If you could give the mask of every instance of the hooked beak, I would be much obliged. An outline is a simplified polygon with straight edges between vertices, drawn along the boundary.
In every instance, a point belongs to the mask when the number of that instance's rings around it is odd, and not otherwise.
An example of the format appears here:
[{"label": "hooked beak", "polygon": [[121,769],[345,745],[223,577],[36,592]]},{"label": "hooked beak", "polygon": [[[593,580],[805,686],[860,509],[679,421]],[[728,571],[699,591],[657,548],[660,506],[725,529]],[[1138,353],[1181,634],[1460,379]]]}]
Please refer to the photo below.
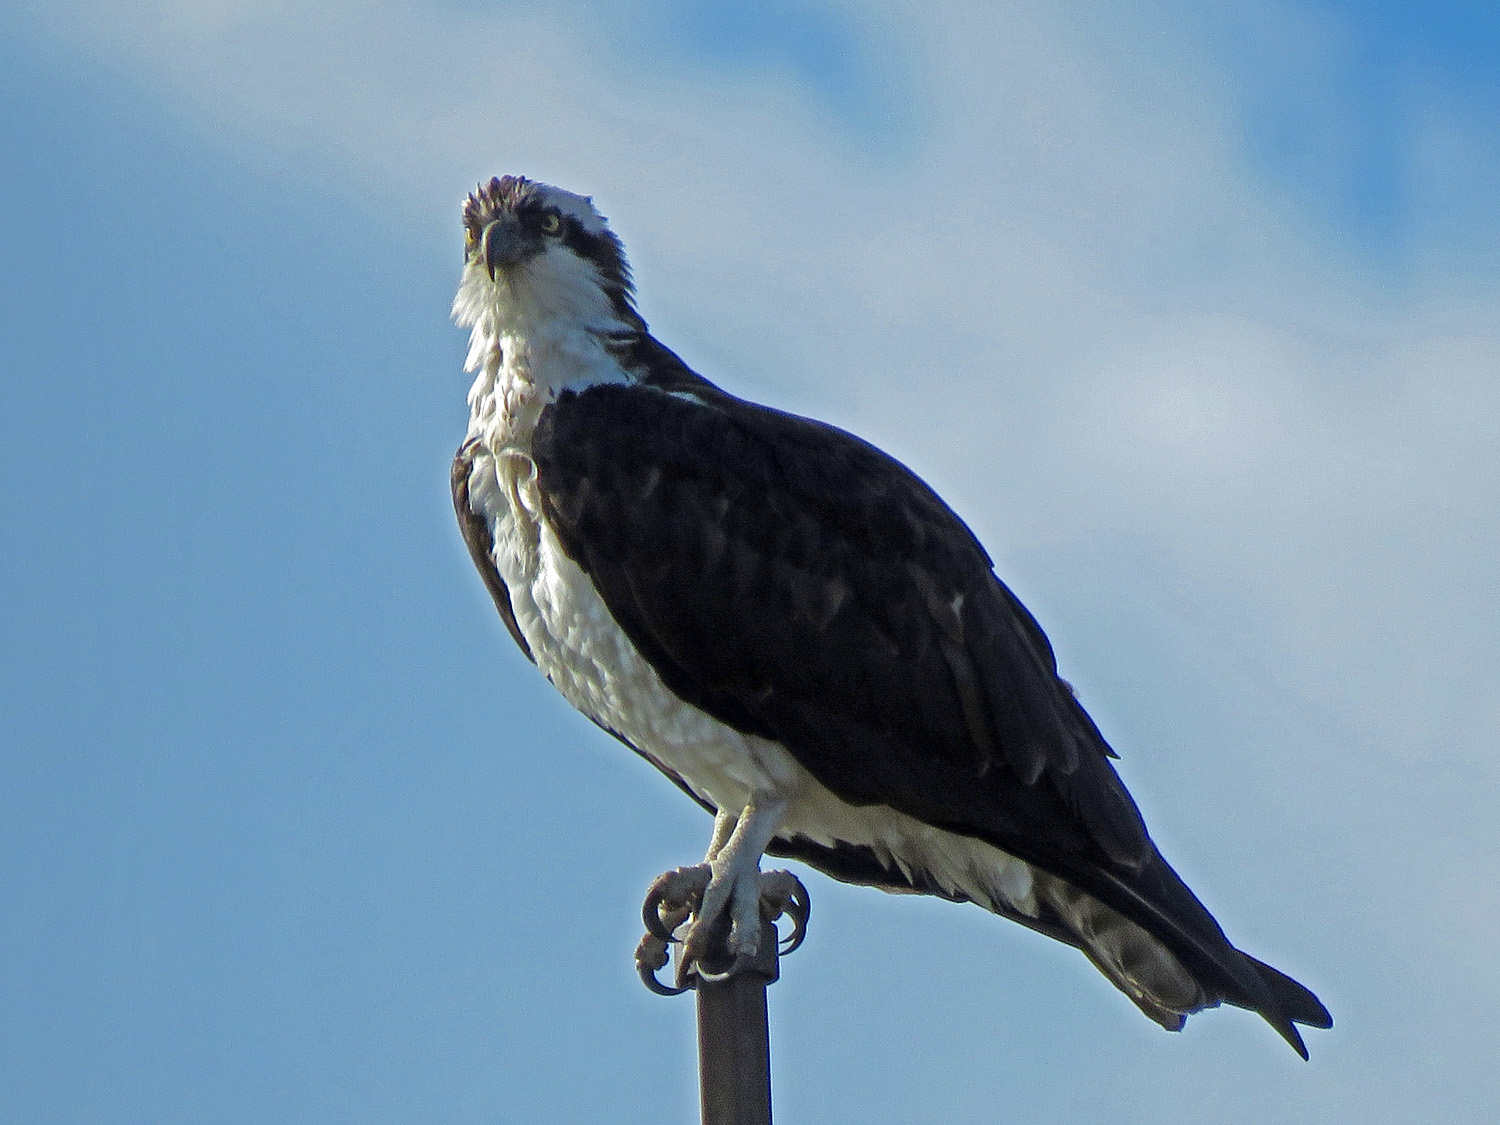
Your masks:
[{"label": "hooked beak", "polygon": [[492,280],[496,278],[497,270],[507,269],[529,258],[538,249],[516,221],[497,219],[486,225],[481,234],[480,255]]}]

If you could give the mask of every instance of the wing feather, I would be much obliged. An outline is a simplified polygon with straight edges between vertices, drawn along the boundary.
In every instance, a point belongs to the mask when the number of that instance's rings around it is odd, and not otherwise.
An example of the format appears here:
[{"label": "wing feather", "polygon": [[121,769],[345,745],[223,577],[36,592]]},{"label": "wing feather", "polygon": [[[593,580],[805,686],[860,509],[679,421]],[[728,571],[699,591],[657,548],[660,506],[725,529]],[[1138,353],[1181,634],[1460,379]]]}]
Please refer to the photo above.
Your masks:
[{"label": "wing feather", "polygon": [[531,650],[517,623],[507,588],[497,569],[492,555],[494,544],[492,532],[486,519],[471,504],[471,479],[475,470],[474,455],[478,443],[472,440],[460,448],[451,466],[451,488],[453,501],[461,532],[472,559],[508,631],[527,658],[535,663]]}]

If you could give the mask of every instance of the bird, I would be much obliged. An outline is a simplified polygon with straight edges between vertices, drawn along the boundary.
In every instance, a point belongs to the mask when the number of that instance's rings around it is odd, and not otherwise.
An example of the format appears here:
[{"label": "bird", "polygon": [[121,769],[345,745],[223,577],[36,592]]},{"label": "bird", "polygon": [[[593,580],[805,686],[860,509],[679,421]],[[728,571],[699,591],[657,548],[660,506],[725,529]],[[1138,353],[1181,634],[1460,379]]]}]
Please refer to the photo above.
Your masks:
[{"label": "bird", "polygon": [[467,549],[511,637],[570,704],[652,764],[715,817],[705,861],[679,871],[695,892],[682,955],[707,963],[716,933],[735,965],[759,951],[764,854],[799,860],[839,881],[971,903],[1077,948],[1152,1021],[1178,1031],[1189,1014],[1224,1003],[1260,1014],[1303,1058],[1308,1052],[1297,1026],[1332,1027],[1330,1013],[1307,987],[1237,948],[1158,850],[1114,766],[1114,752],[1059,670],[1050,642],[963,520],[906,465],[843,429],[738,398],[699,375],[648,331],[621,241],[590,198],[519,175],[481,182],[462,204],[466,254],[452,316],[469,334],[468,430],[452,464],[452,500]]}]

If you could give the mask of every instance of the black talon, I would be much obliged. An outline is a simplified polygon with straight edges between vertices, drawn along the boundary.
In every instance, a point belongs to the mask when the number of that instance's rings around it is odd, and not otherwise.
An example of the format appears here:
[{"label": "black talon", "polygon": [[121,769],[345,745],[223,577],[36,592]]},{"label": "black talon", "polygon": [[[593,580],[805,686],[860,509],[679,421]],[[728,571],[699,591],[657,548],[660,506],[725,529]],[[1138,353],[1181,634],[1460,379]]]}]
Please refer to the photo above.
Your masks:
[{"label": "black talon", "polygon": [[679,995],[688,989],[682,987],[676,987],[663,983],[657,978],[656,973],[667,964],[669,960],[666,943],[648,934],[642,938],[637,948],[635,957],[638,974],[647,988],[654,993],[665,996]]},{"label": "black talon", "polygon": [[762,905],[768,919],[773,922],[784,914],[793,920],[791,932],[785,938],[779,938],[780,953],[787,954],[798,948],[805,939],[810,908],[810,897],[804,885],[790,871],[778,870],[766,874],[791,885],[782,887],[780,893],[763,899]]},{"label": "black talon", "polygon": [[792,932],[787,938],[783,939],[781,953],[786,954],[794,951],[804,942],[807,932],[810,913],[810,897],[801,882],[795,880],[796,888],[792,896],[790,907],[785,911],[792,920],[793,924]]},{"label": "black talon", "polygon": [[[672,881],[685,876],[688,869],[680,868],[658,876],[650,885],[642,910],[642,918],[647,931],[664,942],[669,943],[676,940],[674,934],[677,927],[696,910],[699,894],[690,886],[684,901],[680,902],[670,898]],[[662,917],[665,905],[667,918],[675,919],[670,923]]]},{"label": "black talon", "polygon": [[659,908],[664,901],[664,896],[655,893],[653,888],[653,893],[649,894],[643,906],[642,919],[648,934],[664,943],[669,943],[674,940],[673,933],[675,927],[667,928],[660,916]]},{"label": "black talon", "polygon": [[660,918],[659,908],[666,898],[665,884],[669,876],[664,874],[654,880],[648,890],[642,909],[642,919],[648,933],[658,938],[665,943],[672,940],[671,932],[663,930],[663,923]]}]

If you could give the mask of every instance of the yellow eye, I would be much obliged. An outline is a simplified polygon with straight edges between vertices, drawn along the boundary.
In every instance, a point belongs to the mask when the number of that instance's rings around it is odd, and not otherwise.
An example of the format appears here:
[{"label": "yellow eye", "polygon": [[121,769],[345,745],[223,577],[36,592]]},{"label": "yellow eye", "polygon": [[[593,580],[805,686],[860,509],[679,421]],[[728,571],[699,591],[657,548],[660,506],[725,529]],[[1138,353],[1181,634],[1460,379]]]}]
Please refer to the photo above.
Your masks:
[{"label": "yellow eye", "polygon": [[558,235],[563,227],[560,217],[556,214],[551,212],[542,214],[539,224],[539,228],[545,235]]}]

